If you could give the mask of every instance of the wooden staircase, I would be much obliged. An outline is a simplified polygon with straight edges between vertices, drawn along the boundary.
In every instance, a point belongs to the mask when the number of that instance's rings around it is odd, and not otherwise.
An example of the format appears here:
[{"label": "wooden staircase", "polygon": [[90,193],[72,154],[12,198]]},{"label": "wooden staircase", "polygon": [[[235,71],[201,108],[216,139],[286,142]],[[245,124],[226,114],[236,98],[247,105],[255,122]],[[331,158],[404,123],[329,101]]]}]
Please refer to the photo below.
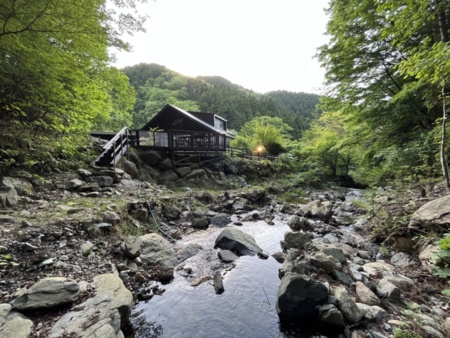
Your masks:
[{"label": "wooden staircase", "polygon": [[115,135],[107,144],[103,146],[103,151],[99,157],[94,161],[93,165],[100,167],[108,167],[115,166],[118,161],[124,156],[130,146],[131,147],[133,144],[133,139],[130,131],[128,127],[125,127]]}]

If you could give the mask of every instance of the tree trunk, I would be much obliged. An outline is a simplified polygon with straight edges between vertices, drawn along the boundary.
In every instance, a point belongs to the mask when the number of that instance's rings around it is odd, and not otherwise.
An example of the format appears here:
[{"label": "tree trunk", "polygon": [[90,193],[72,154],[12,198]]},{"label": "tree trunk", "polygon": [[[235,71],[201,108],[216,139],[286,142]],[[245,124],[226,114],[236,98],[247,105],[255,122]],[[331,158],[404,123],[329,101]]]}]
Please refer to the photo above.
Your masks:
[{"label": "tree trunk", "polygon": [[[446,82],[444,77],[442,84],[442,99],[443,115],[441,135],[440,160],[447,189],[450,188],[450,185],[447,160],[445,152],[446,144],[446,120],[447,116],[446,111],[446,97],[445,86]],[[441,4],[442,0],[435,0],[435,3],[437,11],[437,19],[441,37],[441,41],[444,43],[448,43],[449,41],[448,27],[447,16],[445,10]]]},{"label": "tree trunk", "polygon": [[450,188],[450,183],[448,170],[448,166],[445,152],[446,144],[446,120],[447,116],[446,111],[446,105],[445,86],[445,82],[444,80],[442,87],[442,91],[443,113],[442,125],[441,138],[440,159],[446,186],[448,188]]}]

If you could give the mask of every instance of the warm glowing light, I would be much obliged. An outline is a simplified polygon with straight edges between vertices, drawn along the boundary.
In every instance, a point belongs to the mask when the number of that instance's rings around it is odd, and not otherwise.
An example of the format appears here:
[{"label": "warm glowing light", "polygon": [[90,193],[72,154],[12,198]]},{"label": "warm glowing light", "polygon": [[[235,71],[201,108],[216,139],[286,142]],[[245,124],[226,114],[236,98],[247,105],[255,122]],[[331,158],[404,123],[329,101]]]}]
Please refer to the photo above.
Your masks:
[{"label": "warm glowing light", "polygon": [[263,146],[258,146],[256,149],[256,150],[258,153],[262,153],[264,149]]}]

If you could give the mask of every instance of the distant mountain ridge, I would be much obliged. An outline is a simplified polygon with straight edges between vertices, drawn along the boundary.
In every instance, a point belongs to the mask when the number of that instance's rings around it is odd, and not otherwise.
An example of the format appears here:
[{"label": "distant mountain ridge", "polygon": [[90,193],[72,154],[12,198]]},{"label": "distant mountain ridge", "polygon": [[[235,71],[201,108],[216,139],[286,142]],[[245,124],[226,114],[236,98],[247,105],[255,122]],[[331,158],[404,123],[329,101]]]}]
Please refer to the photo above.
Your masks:
[{"label": "distant mountain ridge", "polygon": [[140,64],[121,69],[128,77],[137,94],[137,98],[133,112],[133,128],[141,127],[166,104],[170,103],[186,110],[195,111],[211,112],[219,115],[227,119],[229,128],[239,130],[244,123],[257,116],[276,116],[280,117],[293,128],[292,134],[293,138],[299,138],[315,117],[316,107],[319,102],[320,95],[304,93],[296,93],[285,91],[275,91],[263,94],[256,93],[232,82],[220,76],[207,76],[189,77],[171,70],[164,66],[157,64]]}]

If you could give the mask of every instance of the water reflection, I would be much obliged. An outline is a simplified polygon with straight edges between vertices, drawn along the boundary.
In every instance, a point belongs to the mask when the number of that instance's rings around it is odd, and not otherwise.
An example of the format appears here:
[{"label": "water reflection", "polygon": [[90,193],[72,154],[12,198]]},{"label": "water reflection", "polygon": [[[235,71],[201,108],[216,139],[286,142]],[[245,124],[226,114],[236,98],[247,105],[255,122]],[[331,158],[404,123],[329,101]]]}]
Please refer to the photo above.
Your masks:
[{"label": "water reflection", "polygon": [[[161,296],[154,296],[150,301],[139,303],[133,311],[132,322],[136,338],[168,337],[172,338],[183,337],[207,338],[250,337],[322,337],[314,334],[314,330],[304,330],[305,326],[291,323],[280,323],[275,307],[277,290],[280,284],[278,276],[279,263],[271,257],[265,261],[255,256],[243,256],[238,259],[234,268],[224,274],[223,281],[225,292],[216,296],[211,280],[192,288],[189,281],[177,273],[173,282],[164,286],[166,292]],[[264,222],[247,222],[239,229],[253,236],[260,247],[270,255],[280,250],[279,242],[283,237],[285,232],[290,230],[286,222],[279,218],[275,220],[275,225],[268,225]],[[211,228],[205,231],[194,234],[183,239],[183,243],[198,243],[204,248],[203,252],[184,263],[194,270],[203,269],[208,275],[210,271],[205,267],[202,255],[211,257],[209,264],[218,264],[217,253],[213,248],[215,239],[224,228]]]}]

